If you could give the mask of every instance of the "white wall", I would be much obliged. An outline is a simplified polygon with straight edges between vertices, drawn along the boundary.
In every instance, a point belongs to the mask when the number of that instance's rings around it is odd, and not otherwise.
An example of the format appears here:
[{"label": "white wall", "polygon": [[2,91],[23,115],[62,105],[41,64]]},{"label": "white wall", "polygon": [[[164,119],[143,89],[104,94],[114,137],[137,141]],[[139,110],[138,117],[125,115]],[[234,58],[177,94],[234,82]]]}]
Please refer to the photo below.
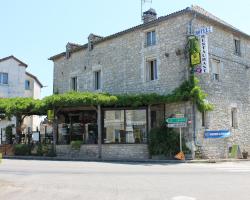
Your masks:
[{"label": "white wall", "polygon": [[8,73],[8,84],[6,85],[0,84],[0,97],[8,98],[13,97],[23,97],[24,95],[24,91],[25,71],[25,67],[23,66],[19,66],[19,63],[13,59],[10,59],[0,62],[0,72]]}]

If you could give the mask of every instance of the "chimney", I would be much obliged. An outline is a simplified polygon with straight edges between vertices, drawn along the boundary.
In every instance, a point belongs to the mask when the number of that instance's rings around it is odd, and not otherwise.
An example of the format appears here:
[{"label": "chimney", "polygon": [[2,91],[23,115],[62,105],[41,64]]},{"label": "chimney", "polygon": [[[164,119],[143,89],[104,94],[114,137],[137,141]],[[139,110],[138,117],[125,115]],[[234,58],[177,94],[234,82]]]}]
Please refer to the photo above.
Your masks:
[{"label": "chimney", "polygon": [[147,11],[143,12],[143,17],[142,15],[143,23],[148,23],[149,22],[157,19],[157,14],[155,10],[151,8]]}]

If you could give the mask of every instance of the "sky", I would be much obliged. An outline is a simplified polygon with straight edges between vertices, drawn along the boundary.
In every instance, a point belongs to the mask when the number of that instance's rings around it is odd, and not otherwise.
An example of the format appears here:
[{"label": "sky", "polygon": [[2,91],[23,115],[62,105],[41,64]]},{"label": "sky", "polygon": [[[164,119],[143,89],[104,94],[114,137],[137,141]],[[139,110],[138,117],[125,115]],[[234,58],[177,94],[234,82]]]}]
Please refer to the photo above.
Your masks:
[{"label": "sky", "polygon": [[[42,90],[42,97],[47,96],[52,94],[53,86],[53,62],[48,60],[49,57],[65,51],[66,42],[72,42],[81,44],[85,44],[90,33],[105,36],[121,31],[141,23],[141,0],[45,0],[0,0],[0,58],[6,57],[12,54],[28,65],[27,71],[37,76],[45,87]],[[154,8],[159,16],[166,15],[193,5],[198,5],[244,32],[250,35],[250,26],[249,22],[250,16],[250,0],[239,0],[235,1],[231,0],[152,0],[152,3],[146,3],[143,7],[144,11],[151,7]]]}]

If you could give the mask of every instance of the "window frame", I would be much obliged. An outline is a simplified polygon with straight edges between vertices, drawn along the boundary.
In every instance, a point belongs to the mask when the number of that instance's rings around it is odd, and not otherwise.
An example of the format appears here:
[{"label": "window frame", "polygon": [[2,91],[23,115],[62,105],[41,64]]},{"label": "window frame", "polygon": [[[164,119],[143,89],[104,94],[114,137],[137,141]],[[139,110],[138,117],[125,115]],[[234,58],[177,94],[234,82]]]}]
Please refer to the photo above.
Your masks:
[{"label": "window frame", "polygon": [[101,70],[98,70],[94,71],[94,90],[96,90],[97,91],[102,89],[102,83]]},{"label": "window frame", "polygon": [[[8,85],[9,81],[9,78],[8,73],[4,72],[0,72],[0,85]],[[6,80],[8,81],[4,81],[4,74],[5,75],[7,76],[5,78],[7,77],[7,79],[5,79]]]},{"label": "window frame", "polygon": [[236,38],[234,38],[234,54],[238,56],[241,56],[241,43],[240,39]]},{"label": "window frame", "polygon": [[[212,78],[215,82],[216,81],[220,82],[221,80],[221,69],[222,71],[221,67],[222,63],[221,60],[216,59],[212,59]],[[216,70],[215,67],[217,68]],[[216,66],[214,65],[216,64]]]},{"label": "window frame", "polygon": [[146,80],[147,82],[154,81],[158,80],[159,79],[158,70],[158,63],[156,58],[152,58],[150,59],[146,59]]},{"label": "window frame", "polygon": [[149,30],[151,31],[147,31],[146,34],[146,43],[145,43],[147,47],[156,45],[156,31],[154,30]]},{"label": "window frame", "polygon": [[237,107],[232,107],[231,110],[231,127],[236,129],[237,127],[238,129],[238,111]]},{"label": "window frame", "polygon": [[[25,90],[31,90],[31,84],[30,80],[25,80],[25,85]],[[28,83],[28,87],[26,87],[27,86],[26,83]]]},{"label": "window frame", "polygon": [[78,77],[77,76],[73,76],[72,78],[71,76],[70,83],[70,89],[73,91],[78,91]]}]

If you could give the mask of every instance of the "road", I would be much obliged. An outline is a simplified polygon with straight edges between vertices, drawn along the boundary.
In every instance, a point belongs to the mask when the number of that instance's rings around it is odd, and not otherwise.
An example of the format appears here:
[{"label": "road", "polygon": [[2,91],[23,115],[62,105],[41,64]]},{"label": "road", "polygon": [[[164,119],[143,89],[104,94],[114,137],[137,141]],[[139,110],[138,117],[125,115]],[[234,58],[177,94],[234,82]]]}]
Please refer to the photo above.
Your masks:
[{"label": "road", "polygon": [[86,200],[168,200],[250,200],[250,162],[225,163],[207,164],[157,164],[135,163],[112,163],[90,162],[47,161],[17,160],[3,160],[0,166],[0,200]]}]

